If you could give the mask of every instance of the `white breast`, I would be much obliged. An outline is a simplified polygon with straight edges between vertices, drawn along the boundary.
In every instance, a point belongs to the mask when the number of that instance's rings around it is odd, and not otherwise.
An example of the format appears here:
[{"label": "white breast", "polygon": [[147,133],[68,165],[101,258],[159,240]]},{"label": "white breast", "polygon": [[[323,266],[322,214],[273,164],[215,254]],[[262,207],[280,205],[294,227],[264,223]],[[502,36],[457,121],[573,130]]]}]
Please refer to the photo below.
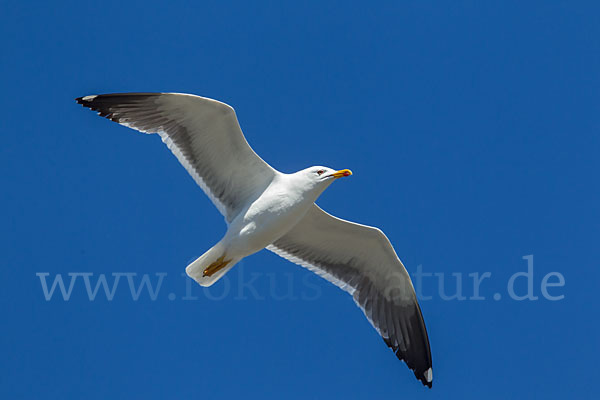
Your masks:
[{"label": "white breast", "polygon": [[300,189],[295,187],[287,181],[284,174],[280,179],[275,181],[253,202],[232,221],[222,242],[226,246],[228,254],[244,257],[254,253],[264,248],[278,239],[290,230],[306,213],[314,200]]}]

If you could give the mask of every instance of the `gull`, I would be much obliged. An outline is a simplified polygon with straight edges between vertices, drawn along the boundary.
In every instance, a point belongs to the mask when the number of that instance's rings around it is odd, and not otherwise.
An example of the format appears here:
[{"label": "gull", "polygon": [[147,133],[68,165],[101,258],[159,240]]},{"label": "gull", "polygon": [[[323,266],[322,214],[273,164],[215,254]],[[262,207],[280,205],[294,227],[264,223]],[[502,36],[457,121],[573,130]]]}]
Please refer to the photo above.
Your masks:
[{"label": "gull", "polygon": [[432,388],[432,361],[427,331],[410,277],[385,234],[377,228],[359,224],[334,217],[315,204],[317,197],[336,180],[353,174],[349,169],[336,170],[321,166],[314,166],[289,174],[277,171],[256,154],[245,139],[233,108],[219,101],[189,94],[169,93],[123,93],[84,96],[76,99],[78,103],[117,123],[144,133],[158,135],[223,215],[227,224],[227,232],[221,240],[186,268],[187,274],[202,286],[211,286],[242,259],[265,248],[292,262],[300,265],[319,275],[349,293],[373,326],[399,359],[404,361],[422,383]]}]

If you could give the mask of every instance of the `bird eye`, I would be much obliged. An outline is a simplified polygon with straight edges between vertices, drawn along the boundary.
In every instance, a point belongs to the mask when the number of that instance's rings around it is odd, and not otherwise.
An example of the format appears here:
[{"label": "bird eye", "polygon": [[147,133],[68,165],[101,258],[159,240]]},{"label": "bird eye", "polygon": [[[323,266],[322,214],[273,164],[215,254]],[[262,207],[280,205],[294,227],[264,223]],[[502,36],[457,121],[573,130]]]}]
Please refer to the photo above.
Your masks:
[{"label": "bird eye", "polygon": [[317,171],[318,176],[319,175],[323,175],[321,174],[325,173],[325,170],[321,170],[323,169]]}]

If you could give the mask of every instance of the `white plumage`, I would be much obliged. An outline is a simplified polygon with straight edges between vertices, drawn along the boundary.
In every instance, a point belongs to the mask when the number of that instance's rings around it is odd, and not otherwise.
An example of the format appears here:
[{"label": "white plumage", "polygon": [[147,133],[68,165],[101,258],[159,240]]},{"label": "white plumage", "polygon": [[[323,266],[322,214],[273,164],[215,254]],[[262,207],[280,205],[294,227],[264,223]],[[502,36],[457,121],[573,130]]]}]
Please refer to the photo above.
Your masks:
[{"label": "white plumage", "polygon": [[218,101],[193,95],[170,93],[129,93],[87,96],[76,99],[79,103],[118,123],[145,133],[157,133],[225,217],[229,227],[223,239],[186,268],[186,272],[202,286],[211,286],[241,259],[265,248],[318,274],[351,294],[388,346],[410,367],[421,382],[430,387],[432,383],[431,357],[426,329],[410,278],[386,236],[379,229],[342,220],[323,211],[314,202],[336,178],[352,174],[349,170],[336,171],[326,167],[311,167],[292,174],[284,174],[271,167],[253,151],[244,138],[233,108]]}]

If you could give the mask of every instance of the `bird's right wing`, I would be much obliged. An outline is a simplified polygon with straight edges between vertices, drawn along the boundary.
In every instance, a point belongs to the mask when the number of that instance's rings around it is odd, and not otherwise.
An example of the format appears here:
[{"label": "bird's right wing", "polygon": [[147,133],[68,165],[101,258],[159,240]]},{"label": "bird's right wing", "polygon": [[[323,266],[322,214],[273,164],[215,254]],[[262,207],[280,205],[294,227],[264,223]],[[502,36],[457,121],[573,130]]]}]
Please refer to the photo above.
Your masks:
[{"label": "bird's right wing", "polygon": [[193,95],[172,93],[125,93],[86,96],[76,99],[78,103],[95,111],[100,115],[118,123],[145,133],[157,133],[229,222],[259,193],[269,185],[277,172],[258,156],[251,148],[243,136],[233,108],[218,101]]},{"label": "bird's right wing", "polygon": [[410,278],[386,236],[379,229],[346,221],[332,216],[321,209],[317,205],[313,205],[306,215],[292,230],[266,248],[275,253],[316,273],[350,293],[357,304],[388,345],[414,372],[416,377],[426,386],[432,387],[432,363],[428,336],[423,319]]}]

